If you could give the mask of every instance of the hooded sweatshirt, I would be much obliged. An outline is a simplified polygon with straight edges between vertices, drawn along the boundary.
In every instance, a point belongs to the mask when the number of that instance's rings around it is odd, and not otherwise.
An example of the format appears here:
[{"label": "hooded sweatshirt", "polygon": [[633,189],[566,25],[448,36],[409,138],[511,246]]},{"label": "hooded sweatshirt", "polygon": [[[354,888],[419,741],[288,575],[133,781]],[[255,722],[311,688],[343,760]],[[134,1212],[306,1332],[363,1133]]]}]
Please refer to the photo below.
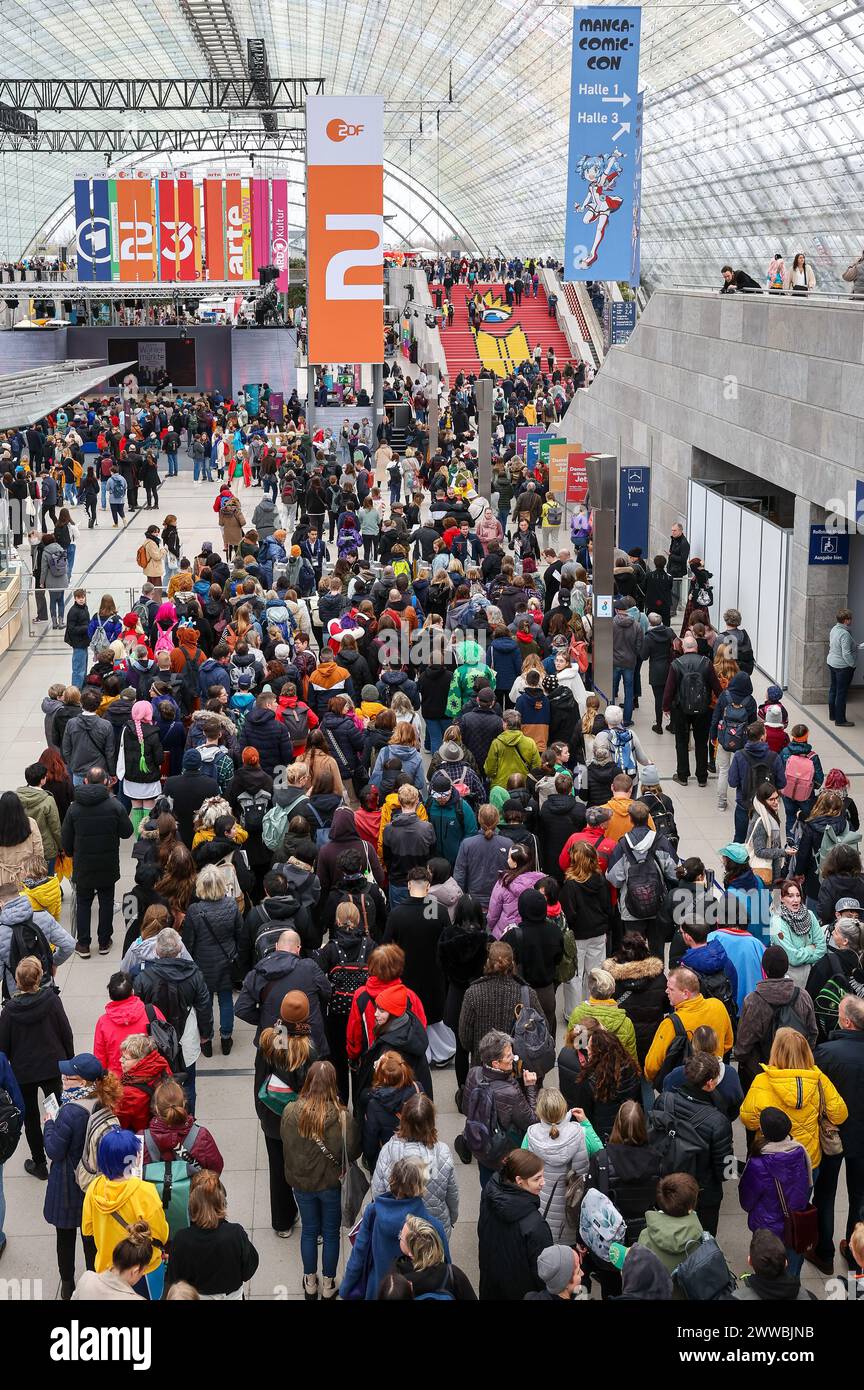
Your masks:
[{"label": "hooded sweatshirt", "polygon": [[[97,1022],[94,1035],[93,1051],[104,1067],[118,1075],[122,1072],[120,1046],[124,1039],[132,1034],[147,1033],[149,1020],[146,1008],[142,1000],[133,994],[127,999],[109,1002]],[[163,1016],[157,1008],[155,1012],[160,1020]]]},{"label": "hooded sweatshirt", "polygon": [[[115,1218],[115,1212],[127,1225],[144,1218],[150,1226],[153,1238],[163,1244],[168,1240],[168,1225],[160,1196],[153,1184],[136,1177],[113,1181],[100,1174],[90,1184],[84,1194],[81,1234],[94,1236],[96,1247],[95,1272],[101,1273],[111,1267],[114,1248],[122,1238],[122,1228]],[[162,1262],[162,1250],[154,1244],[152,1258],[143,1273],[152,1273]]]},{"label": "hooded sweatshirt", "polygon": [[670,1274],[686,1256],[688,1244],[701,1242],[703,1229],[695,1211],[683,1217],[672,1217],[658,1210],[648,1210],[645,1215],[645,1228],[640,1235],[638,1244],[651,1250]]},{"label": "hooded sweatshirt", "polygon": [[681,959],[681,965],[693,971],[700,977],[725,973],[729,981],[733,997],[737,1002],[738,990],[738,979],[735,967],[726,952],[721,942],[715,938],[704,945],[688,949]]}]

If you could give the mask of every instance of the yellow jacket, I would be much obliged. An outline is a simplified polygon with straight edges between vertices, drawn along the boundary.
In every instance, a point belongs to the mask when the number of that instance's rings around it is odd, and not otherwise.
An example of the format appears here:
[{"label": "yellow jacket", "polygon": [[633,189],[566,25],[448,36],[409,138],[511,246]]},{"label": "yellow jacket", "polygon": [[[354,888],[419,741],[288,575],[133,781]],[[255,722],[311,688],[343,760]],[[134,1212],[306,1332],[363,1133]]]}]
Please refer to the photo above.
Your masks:
[{"label": "yellow jacket", "polygon": [[[89,1185],[84,1196],[81,1231],[83,1235],[93,1235],[97,1247],[95,1269],[98,1274],[110,1268],[115,1247],[125,1237],[125,1233],[115,1214],[128,1224],[141,1219],[149,1223],[153,1238],[164,1244],[168,1239],[169,1229],[161,1201],[153,1184],[136,1177],[114,1181],[100,1174]],[[150,1273],[161,1264],[161,1251],[154,1245],[153,1258],[144,1273]]]},{"label": "yellow jacket", "polygon": [[[386,797],[381,809],[381,818],[378,839],[377,850],[379,857],[383,861],[383,833],[393,816],[399,812],[399,803],[397,793],[391,793]],[[422,801],[416,806],[416,814],[420,820],[428,821],[428,815]]]},{"label": "yellow jacket", "polygon": [[819,1132],[820,1081],[824,1100],[824,1109],[830,1121],[837,1125],[844,1123],[848,1116],[847,1105],[829,1078],[816,1067],[805,1069],[782,1069],[763,1063],[762,1073],[755,1078],[742,1104],[740,1118],[747,1129],[755,1131],[759,1128],[759,1117],[762,1110],[768,1107],[776,1107],[788,1115],[792,1123],[791,1138],[805,1146],[814,1168],[820,1164],[822,1155]]},{"label": "yellow jacket", "polygon": [[[714,1029],[718,1040],[717,1056],[721,1057],[732,1048],[734,1039],[729,1015],[722,1001],[697,995],[679,1004],[675,1011],[684,1026],[689,1040],[699,1026],[709,1026]],[[658,1027],[645,1061],[644,1069],[646,1077],[653,1081],[663,1064],[667,1050],[676,1033],[671,1018],[665,1018]]]},{"label": "yellow jacket", "polygon": [[385,710],[386,706],[376,701],[363,701],[356,705],[357,710],[369,723],[373,722],[377,715]]}]

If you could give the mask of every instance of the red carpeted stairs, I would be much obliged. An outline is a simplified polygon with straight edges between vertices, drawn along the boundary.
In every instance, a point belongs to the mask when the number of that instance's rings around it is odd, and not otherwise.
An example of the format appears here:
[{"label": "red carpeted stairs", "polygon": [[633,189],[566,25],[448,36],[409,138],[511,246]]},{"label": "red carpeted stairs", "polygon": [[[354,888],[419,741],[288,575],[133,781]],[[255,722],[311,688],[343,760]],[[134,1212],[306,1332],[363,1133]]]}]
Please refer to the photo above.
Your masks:
[{"label": "red carpeted stairs", "polygon": [[536,298],[523,294],[521,306],[514,305],[511,313],[507,315],[503,284],[474,286],[484,298],[493,300],[491,315],[479,326],[480,352],[467,318],[467,299],[475,292],[464,284],[454,285],[450,297],[454,307],[453,328],[442,327],[441,336],[451,382],[458,372],[477,373],[482,365],[491,366],[499,376],[506,374],[533,352],[538,341],[543,351],[543,369],[547,366],[546,353],[549,346],[553,346],[557,368],[573,361],[566,339],[555,318],[550,318],[545,290],[541,284]]}]

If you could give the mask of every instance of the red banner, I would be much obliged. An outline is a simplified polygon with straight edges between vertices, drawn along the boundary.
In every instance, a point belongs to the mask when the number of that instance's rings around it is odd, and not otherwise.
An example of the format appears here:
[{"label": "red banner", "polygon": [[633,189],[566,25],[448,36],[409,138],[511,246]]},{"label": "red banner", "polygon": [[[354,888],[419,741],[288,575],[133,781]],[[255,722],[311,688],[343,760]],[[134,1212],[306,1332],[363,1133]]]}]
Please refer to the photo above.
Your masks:
[{"label": "red banner", "polygon": [[206,270],[208,280],[222,281],[226,279],[225,252],[224,242],[225,220],[223,205],[223,181],[219,179],[205,179],[204,184],[204,207],[206,250]]},{"label": "red banner", "polygon": [[201,258],[197,253],[200,236],[200,230],[194,184],[191,179],[179,179],[177,185],[178,255],[179,266],[177,278],[181,281],[193,281],[199,278],[198,262]]},{"label": "red banner", "polygon": [[244,250],[244,232],[243,181],[238,179],[226,179],[225,184],[225,208],[226,280],[241,280],[245,279]]},{"label": "red banner", "polygon": [[569,503],[584,503],[588,492],[587,462],[588,452],[569,451],[567,463],[566,500]]}]

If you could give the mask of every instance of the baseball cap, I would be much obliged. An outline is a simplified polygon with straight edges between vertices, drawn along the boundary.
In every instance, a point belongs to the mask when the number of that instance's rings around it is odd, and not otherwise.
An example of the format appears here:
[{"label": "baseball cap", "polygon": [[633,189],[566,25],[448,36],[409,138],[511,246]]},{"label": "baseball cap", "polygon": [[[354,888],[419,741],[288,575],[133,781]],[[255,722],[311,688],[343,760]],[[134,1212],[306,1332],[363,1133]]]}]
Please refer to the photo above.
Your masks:
[{"label": "baseball cap", "polygon": [[835,905],[835,915],[844,911],[852,911],[859,912],[862,910],[859,901],[850,897],[844,897],[837,901]]},{"label": "baseball cap", "polygon": [[443,770],[437,770],[433,776],[430,783],[430,788],[433,796],[444,798],[451,793],[453,785],[449,776]]},{"label": "baseball cap", "polygon": [[86,1081],[93,1081],[101,1079],[105,1074],[105,1069],[103,1065],[95,1055],[88,1053],[80,1053],[67,1060],[59,1060],[58,1065],[58,1070],[62,1075],[79,1076]]}]

